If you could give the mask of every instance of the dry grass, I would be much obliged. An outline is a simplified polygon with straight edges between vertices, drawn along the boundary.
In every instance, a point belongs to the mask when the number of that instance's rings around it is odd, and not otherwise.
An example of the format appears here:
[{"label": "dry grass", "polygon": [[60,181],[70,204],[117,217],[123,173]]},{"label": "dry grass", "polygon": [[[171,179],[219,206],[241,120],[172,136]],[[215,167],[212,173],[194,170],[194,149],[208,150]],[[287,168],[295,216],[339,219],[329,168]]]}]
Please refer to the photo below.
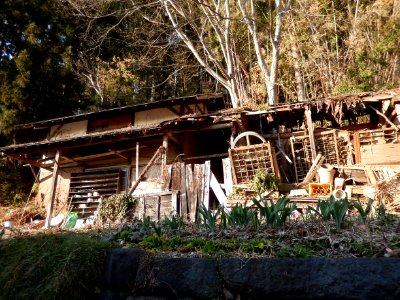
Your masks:
[{"label": "dry grass", "polygon": [[400,174],[397,175],[377,184],[376,187],[376,197],[379,201],[385,205],[387,212],[400,213]]}]

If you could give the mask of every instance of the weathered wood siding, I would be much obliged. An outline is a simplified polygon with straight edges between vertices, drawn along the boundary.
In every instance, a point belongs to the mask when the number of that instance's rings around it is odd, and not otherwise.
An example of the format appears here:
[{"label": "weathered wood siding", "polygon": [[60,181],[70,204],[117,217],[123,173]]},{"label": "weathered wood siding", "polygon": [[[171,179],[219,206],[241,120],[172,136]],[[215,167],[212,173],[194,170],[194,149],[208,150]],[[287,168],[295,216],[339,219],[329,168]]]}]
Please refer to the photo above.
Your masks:
[{"label": "weathered wood siding", "polygon": [[84,121],[81,121],[70,123],[52,126],[50,132],[48,139],[52,141],[57,140],[85,135],[87,132],[87,127],[88,121],[86,120],[82,120]]}]

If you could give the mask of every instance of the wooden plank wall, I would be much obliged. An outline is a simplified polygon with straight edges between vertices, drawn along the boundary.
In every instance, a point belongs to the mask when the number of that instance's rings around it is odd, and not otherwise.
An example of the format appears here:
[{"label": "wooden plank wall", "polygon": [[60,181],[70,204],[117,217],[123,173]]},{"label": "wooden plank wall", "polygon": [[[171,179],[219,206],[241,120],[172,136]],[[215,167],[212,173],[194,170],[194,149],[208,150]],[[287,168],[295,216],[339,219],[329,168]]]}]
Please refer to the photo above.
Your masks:
[{"label": "wooden plank wall", "polygon": [[400,164],[399,138],[400,134],[395,130],[389,128],[387,129],[381,129],[356,132],[354,135],[354,140],[358,142],[359,150],[356,154],[356,162],[365,165],[389,165]]},{"label": "wooden plank wall", "polygon": [[171,165],[171,190],[177,193],[176,213],[188,220],[195,222],[197,208],[202,205],[210,209],[210,195],[211,189],[221,205],[226,205],[226,195],[224,190],[212,172],[210,161],[207,161],[203,164],[186,165],[184,162],[176,162]]}]

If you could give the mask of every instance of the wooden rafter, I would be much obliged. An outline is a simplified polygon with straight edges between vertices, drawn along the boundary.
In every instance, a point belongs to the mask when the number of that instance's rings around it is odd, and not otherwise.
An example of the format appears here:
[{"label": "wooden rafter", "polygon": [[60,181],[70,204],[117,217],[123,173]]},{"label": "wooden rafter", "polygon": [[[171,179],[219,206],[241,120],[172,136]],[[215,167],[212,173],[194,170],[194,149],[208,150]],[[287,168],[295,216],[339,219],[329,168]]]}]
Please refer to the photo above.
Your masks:
[{"label": "wooden rafter", "polygon": [[13,159],[20,161],[21,161],[30,165],[42,168],[48,170],[52,171],[53,169],[49,166],[47,166],[38,161],[26,158],[22,156],[13,154],[7,154],[6,152],[6,156]]}]

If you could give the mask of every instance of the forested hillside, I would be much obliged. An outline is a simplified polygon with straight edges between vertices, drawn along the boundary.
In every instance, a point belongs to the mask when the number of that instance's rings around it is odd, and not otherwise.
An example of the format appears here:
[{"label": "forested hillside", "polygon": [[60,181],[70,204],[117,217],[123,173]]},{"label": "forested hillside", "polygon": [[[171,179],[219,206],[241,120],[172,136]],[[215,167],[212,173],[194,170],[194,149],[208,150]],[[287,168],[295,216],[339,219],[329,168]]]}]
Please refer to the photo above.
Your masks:
[{"label": "forested hillside", "polygon": [[207,92],[223,92],[229,95],[233,106],[263,106],[288,101],[295,101],[353,92],[376,90],[400,86],[400,0],[217,0],[213,1],[161,0],[156,1],[84,0],[4,0],[0,4],[0,139],[0,146],[12,142],[12,129],[15,124],[36,121],[80,112]]}]

